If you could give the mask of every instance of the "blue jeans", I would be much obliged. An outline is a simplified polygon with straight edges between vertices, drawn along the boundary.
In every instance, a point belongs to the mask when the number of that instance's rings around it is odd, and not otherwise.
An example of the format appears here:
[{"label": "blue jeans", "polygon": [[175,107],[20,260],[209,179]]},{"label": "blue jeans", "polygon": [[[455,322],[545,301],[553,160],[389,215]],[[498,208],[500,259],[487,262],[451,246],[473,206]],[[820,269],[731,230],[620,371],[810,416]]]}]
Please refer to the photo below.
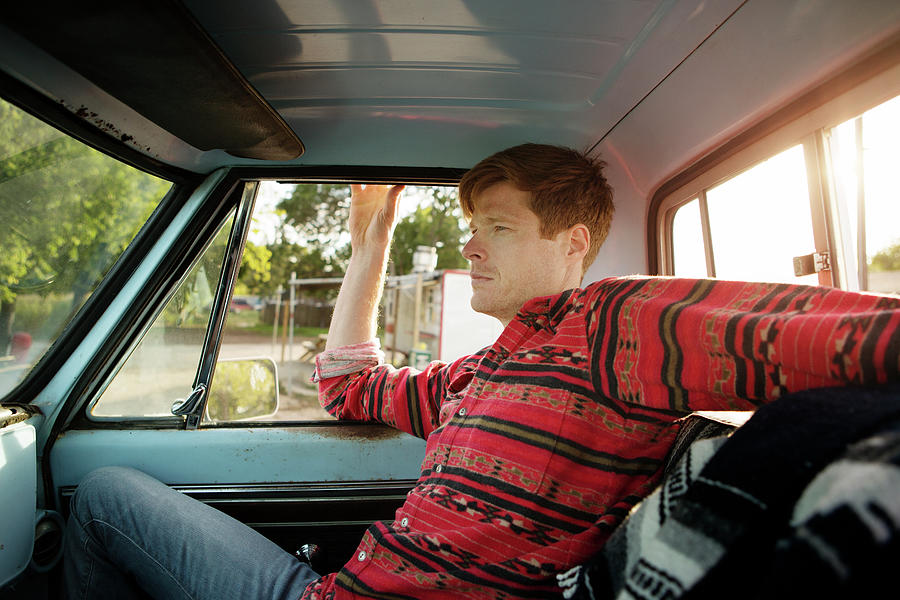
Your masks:
[{"label": "blue jeans", "polygon": [[143,473],[128,468],[108,467],[91,472],[80,484],[72,500],[72,509],[67,530],[64,563],[66,596],[76,599],[101,598],[218,599],[299,599],[308,584],[319,577],[313,570],[260,534],[223,513],[173,490]]}]

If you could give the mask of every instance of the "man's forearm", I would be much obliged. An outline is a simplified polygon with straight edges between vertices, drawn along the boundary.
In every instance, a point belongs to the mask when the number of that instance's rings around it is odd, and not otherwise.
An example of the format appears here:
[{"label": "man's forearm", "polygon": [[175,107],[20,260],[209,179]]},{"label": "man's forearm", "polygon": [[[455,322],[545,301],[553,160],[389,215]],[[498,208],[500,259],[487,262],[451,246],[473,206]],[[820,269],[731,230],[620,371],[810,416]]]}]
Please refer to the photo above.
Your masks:
[{"label": "man's forearm", "polygon": [[404,186],[400,185],[393,186],[352,184],[350,214],[348,222],[352,252],[351,259],[340,290],[333,315],[326,344],[326,350],[360,343],[373,339],[376,330],[377,312],[383,288],[390,243],[397,212],[399,195]]},{"label": "man's forearm", "polygon": [[368,248],[364,251],[353,252],[335,306],[326,343],[326,349],[360,343],[373,339],[376,333],[377,313],[383,289],[385,272],[389,251],[388,247],[382,248]]}]

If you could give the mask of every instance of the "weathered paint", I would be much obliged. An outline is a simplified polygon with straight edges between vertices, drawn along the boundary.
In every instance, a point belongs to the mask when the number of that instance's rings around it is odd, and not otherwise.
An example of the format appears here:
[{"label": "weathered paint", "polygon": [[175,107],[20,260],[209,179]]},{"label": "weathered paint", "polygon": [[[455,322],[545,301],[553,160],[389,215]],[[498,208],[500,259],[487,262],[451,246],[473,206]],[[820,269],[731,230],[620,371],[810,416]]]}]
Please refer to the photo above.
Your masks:
[{"label": "weathered paint", "polygon": [[333,425],[309,427],[235,428],[185,430],[110,430],[70,431],[56,441],[51,452],[51,466],[56,487],[76,485],[90,470],[107,465],[131,466],[148,473],[169,484],[217,484],[396,480],[417,478],[424,453],[424,441],[385,427]]}]

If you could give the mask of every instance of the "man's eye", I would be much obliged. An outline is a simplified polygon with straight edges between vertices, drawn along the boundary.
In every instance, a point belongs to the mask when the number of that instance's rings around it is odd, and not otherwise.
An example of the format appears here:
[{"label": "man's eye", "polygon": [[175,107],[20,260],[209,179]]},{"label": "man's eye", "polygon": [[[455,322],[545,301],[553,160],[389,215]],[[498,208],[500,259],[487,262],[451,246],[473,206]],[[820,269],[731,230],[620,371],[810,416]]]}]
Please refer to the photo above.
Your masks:
[{"label": "man's eye", "polygon": [[494,231],[497,232],[501,231],[508,230],[508,227],[507,227],[500,225],[495,225],[494,227]]}]

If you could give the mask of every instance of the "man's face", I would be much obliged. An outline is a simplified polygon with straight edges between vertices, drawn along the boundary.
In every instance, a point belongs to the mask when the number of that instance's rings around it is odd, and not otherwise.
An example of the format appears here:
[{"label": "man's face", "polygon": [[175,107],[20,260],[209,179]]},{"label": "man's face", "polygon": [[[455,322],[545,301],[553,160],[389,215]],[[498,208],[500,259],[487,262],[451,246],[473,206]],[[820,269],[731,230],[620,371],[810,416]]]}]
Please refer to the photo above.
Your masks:
[{"label": "man's face", "polygon": [[567,258],[570,246],[567,232],[563,231],[549,239],[541,238],[539,217],[528,208],[530,195],[505,182],[491,186],[475,199],[475,209],[470,222],[472,236],[463,249],[462,254],[470,262],[473,293],[471,304],[474,310],[498,318],[505,326],[511,321],[524,303],[535,297],[559,293],[580,283],[580,263],[576,263],[574,271],[572,258]]}]

